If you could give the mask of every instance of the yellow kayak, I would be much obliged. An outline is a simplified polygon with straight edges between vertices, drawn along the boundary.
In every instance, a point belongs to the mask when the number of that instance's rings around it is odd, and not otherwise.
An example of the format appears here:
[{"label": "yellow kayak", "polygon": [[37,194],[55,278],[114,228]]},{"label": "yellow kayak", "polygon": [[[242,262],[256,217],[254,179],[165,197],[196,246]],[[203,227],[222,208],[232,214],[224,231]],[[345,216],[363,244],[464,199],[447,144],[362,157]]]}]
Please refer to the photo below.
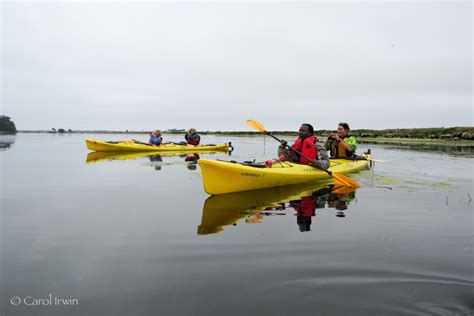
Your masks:
[{"label": "yellow kayak", "polygon": [[[209,197],[205,202],[202,215],[201,223],[198,227],[197,233],[200,235],[214,234],[222,231],[225,226],[235,225],[241,219],[246,218],[246,222],[250,222],[248,217],[258,217],[261,212],[266,212],[269,208],[273,210],[279,210],[286,203],[293,200],[299,200],[303,197],[316,195],[317,196],[332,193],[337,196],[341,188],[322,182],[316,183],[308,183],[249,191],[224,194]],[[347,194],[355,190],[341,192]]]},{"label": "yellow kayak", "polygon": [[[95,151],[93,152],[89,152],[86,159],[86,163],[95,163],[103,161],[114,160],[133,160],[145,157],[149,157],[158,156],[162,157],[177,156],[183,156],[191,154],[195,154],[194,152],[184,151],[168,152],[162,153],[158,152],[107,152]],[[205,151],[201,150],[198,154],[211,154],[219,152],[216,150]]]},{"label": "yellow kayak", "polygon": [[230,151],[232,147],[230,143],[214,145],[199,145],[195,146],[189,145],[169,144],[165,144],[157,146],[148,145],[148,144],[134,142],[133,140],[112,142],[102,141],[90,139],[86,139],[86,144],[88,149],[93,151],[110,152],[190,152],[213,151]]},{"label": "yellow kayak", "polygon": [[[204,159],[199,159],[198,163],[201,169],[204,189],[207,193],[213,195],[275,187],[307,182],[330,179],[331,177],[325,172],[307,165],[287,162],[274,162],[271,167],[267,167],[263,164],[249,164],[233,162]],[[367,168],[370,157],[368,154],[365,159],[357,160],[335,159],[331,160],[329,170],[335,173],[345,174],[355,172]]]}]

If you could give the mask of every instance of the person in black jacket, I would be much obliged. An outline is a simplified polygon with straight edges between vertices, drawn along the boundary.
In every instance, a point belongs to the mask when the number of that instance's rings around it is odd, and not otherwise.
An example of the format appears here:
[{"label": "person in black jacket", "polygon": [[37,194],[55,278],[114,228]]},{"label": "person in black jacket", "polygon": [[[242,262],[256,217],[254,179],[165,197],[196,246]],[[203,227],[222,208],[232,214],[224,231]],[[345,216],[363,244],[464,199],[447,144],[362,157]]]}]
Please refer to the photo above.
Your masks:
[{"label": "person in black jacket", "polygon": [[192,145],[196,146],[199,145],[200,141],[200,136],[197,132],[195,128],[191,128],[190,130],[186,132],[185,137],[186,142],[188,145]]}]

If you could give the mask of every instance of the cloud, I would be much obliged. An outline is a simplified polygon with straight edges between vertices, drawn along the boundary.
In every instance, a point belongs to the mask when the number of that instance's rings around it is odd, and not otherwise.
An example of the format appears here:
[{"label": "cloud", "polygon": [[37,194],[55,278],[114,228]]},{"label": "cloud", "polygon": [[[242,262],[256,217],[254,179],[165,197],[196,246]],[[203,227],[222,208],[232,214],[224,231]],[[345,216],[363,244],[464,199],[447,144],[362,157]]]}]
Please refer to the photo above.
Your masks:
[{"label": "cloud", "polygon": [[275,129],[296,129],[302,121],[310,121],[322,128],[331,128],[340,121],[347,121],[360,128],[375,128],[472,125],[472,5],[468,3],[321,3],[107,3],[6,3],[2,5],[2,112],[11,116],[20,129],[46,129],[59,125],[75,129],[147,129],[195,126],[200,129],[246,129],[245,118],[256,117]]}]

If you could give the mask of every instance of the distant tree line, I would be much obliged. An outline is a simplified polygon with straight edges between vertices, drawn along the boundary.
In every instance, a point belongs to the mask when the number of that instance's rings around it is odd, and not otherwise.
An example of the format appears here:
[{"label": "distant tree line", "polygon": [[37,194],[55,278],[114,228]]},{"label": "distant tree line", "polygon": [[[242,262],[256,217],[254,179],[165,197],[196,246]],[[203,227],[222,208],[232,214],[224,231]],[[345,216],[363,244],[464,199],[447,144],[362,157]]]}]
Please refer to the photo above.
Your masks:
[{"label": "distant tree line", "polygon": [[9,116],[0,115],[0,132],[5,133],[15,133],[17,132],[15,124],[11,119]]},{"label": "distant tree line", "polygon": [[[62,128],[56,129],[57,128],[53,128],[48,132],[53,133],[66,133],[66,130]],[[67,130],[68,133],[71,133],[74,132],[70,129]]]},{"label": "distant tree line", "polygon": [[[393,129],[375,130],[365,129],[351,130],[350,134],[357,137],[366,138],[405,138],[428,139],[462,140],[474,140],[474,127],[454,127],[446,128],[440,127],[442,128],[423,128],[401,129]],[[256,131],[240,131],[236,132],[226,131],[201,131],[200,134],[240,135],[260,135],[263,133]],[[296,131],[272,131],[273,134],[278,134],[283,135],[294,136],[298,135]],[[315,130],[315,134],[320,137],[326,137],[330,132],[330,130]]]},{"label": "distant tree line", "polygon": [[355,136],[370,138],[384,137],[385,138],[407,138],[430,139],[460,140],[474,140],[474,127],[451,127],[447,128],[442,127],[438,128],[422,128],[400,129],[371,130],[365,129],[354,130],[350,132]]},{"label": "distant tree line", "polygon": [[[457,127],[421,128],[389,129],[380,130],[364,129],[355,129],[350,131],[350,134],[361,139],[389,138],[396,139],[400,138],[413,139],[430,139],[455,140],[474,140],[474,127]],[[128,130],[124,131],[96,130],[75,130],[60,128],[52,128],[47,133],[92,133],[123,134],[129,133],[138,134],[147,134],[150,132],[145,130],[139,131],[132,131]],[[204,135],[254,136],[258,136],[265,135],[260,132],[252,130],[246,131],[208,131],[198,130],[199,134]],[[269,131],[275,134],[282,136],[298,136],[297,130],[293,131]],[[315,134],[320,138],[324,139],[329,134],[330,130],[315,130]],[[181,134],[186,131],[183,129],[177,129],[169,129],[164,133],[175,134]],[[24,132],[45,132],[43,131],[21,131]],[[4,131],[3,126],[0,132]],[[13,122],[10,123],[14,126]]]}]

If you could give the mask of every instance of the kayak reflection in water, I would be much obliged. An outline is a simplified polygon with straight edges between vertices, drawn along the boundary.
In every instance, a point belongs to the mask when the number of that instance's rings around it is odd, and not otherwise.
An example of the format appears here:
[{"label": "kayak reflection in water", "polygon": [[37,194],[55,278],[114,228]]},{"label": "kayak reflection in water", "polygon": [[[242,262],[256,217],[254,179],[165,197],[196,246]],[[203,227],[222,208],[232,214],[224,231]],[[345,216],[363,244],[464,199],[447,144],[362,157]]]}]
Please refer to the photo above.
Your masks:
[{"label": "kayak reflection in water", "polygon": [[305,196],[298,200],[289,202],[289,206],[293,208],[296,212],[297,220],[297,224],[301,232],[311,231],[310,227],[312,223],[312,217],[316,215],[315,212],[316,208],[323,209],[329,198],[333,186],[329,186],[314,192],[309,196]]},{"label": "kayak reflection in water", "polygon": [[150,163],[151,162],[162,162],[162,156],[160,155],[151,155],[153,156],[149,156]]},{"label": "kayak reflection in water", "polygon": [[302,232],[311,231],[312,218],[316,215],[316,209],[322,209],[326,207],[330,208],[334,208],[337,210],[336,217],[344,217],[346,216],[343,211],[348,209],[348,204],[355,199],[355,191],[347,191],[346,187],[332,185],[314,192],[311,196],[302,197],[300,200],[294,201],[290,201],[289,206],[293,208],[296,212],[298,228]]},{"label": "kayak reflection in water", "polygon": [[344,211],[348,209],[348,207],[349,203],[353,201],[355,198],[355,191],[345,191],[346,188],[342,187],[337,188],[337,186],[332,192],[328,200],[328,207],[331,208],[335,208],[337,211],[336,216],[342,218],[346,216],[344,212]]},{"label": "kayak reflection in water", "polygon": [[[197,169],[197,162],[200,158],[198,154],[196,153],[193,153],[185,155],[180,155],[180,157],[184,157],[184,161],[187,162],[187,169],[193,171]],[[149,161],[153,163],[154,163],[154,166],[155,170],[159,171],[162,169],[163,163],[162,165],[163,160],[161,155],[152,155],[154,156],[149,156]],[[155,164],[156,163],[161,163],[159,164]]]},{"label": "kayak reflection in water", "polygon": [[331,184],[300,184],[290,186],[218,195],[209,197],[204,204],[202,219],[201,224],[198,228],[198,234],[202,235],[218,233],[223,230],[224,226],[235,225],[239,219],[244,219],[247,224],[261,223],[266,216],[289,215],[295,212],[297,225],[301,232],[311,231],[311,225],[317,209],[331,208],[337,210],[336,217],[345,217],[344,211],[347,210],[349,204],[355,197],[355,190]]},{"label": "kayak reflection in water", "polygon": [[190,170],[196,170],[197,168],[197,162],[200,158],[198,154],[196,153],[192,154],[190,154],[186,155],[185,161],[188,162],[187,167]]},{"label": "kayak reflection in water", "polygon": [[[150,163],[148,165],[159,171],[165,166],[182,164],[183,160],[184,160],[187,169],[192,171],[197,170],[197,162],[200,158],[199,153],[189,153],[177,152],[159,153],[161,154],[146,152],[134,152],[130,153],[126,152],[92,152],[87,154],[86,162],[87,164],[110,161],[117,161],[147,159]],[[216,151],[207,151],[203,154],[216,154]],[[226,155],[230,155],[230,152],[227,152]]]},{"label": "kayak reflection in water", "polygon": [[[149,156],[149,158],[150,162],[157,163],[161,163],[162,161],[162,157],[159,155],[151,155],[153,156]],[[160,171],[162,169],[162,165],[160,164],[158,164],[153,166],[156,171]]]}]

